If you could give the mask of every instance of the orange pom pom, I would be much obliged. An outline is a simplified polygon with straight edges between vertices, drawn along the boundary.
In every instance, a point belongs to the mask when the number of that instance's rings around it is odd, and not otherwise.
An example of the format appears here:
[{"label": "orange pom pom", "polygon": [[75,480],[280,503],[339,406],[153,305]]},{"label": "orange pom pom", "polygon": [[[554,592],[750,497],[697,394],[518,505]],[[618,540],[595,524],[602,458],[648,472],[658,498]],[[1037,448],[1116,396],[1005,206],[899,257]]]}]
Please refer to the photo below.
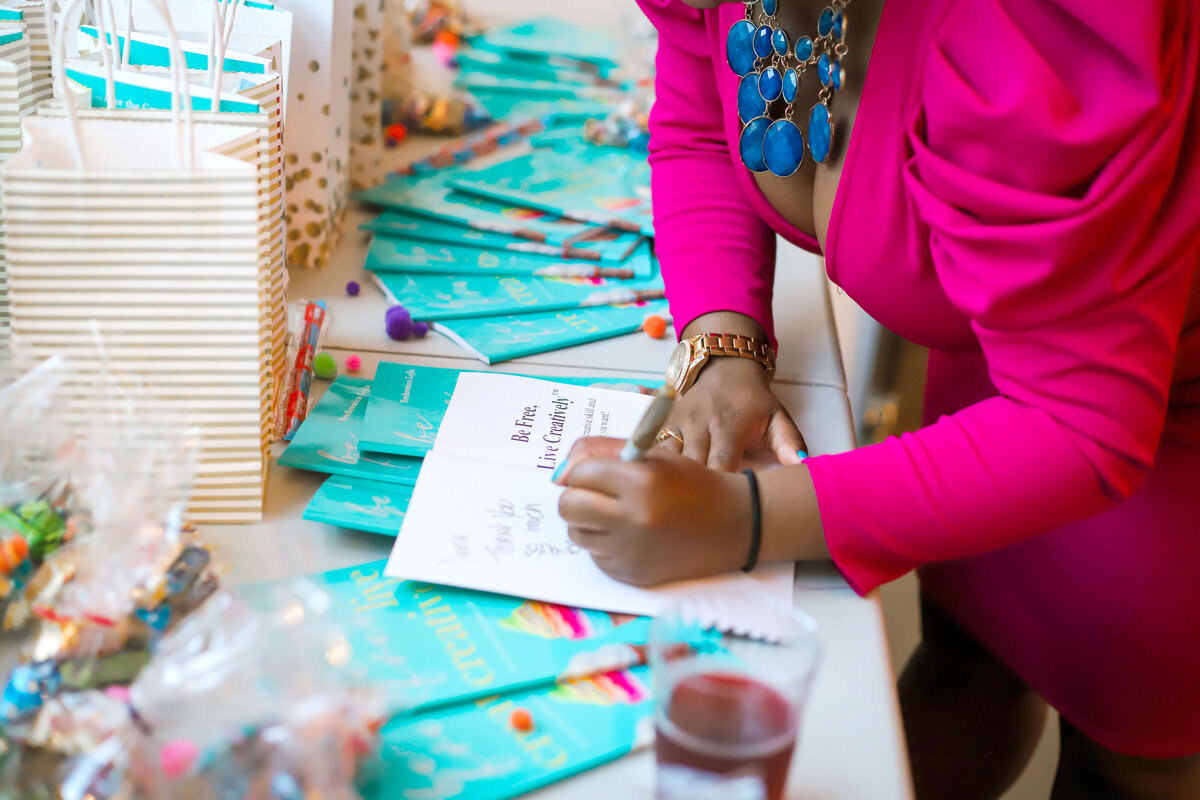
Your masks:
[{"label": "orange pom pom", "polygon": [[395,123],[388,126],[385,130],[385,136],[390,142],[397,143],[401,142],[407,137],[407,129],[403,124]]},{"label": "orange pom pom", "polygon": [[646,317],[643,324],[643,328],[650,337],[656,339],[660,339],[665,336],[667,328],[667,322],[662,316],[655,314],[651,314]]},{"label": "orange pom pom", "polygon": [[452,47],[457,48],[460,43],[460,38],[458,34],[452,30],[444,29],[436,34],[433,43],[442,46]]},{"label": "orange pom pom", "polygon": [[535,727],[532,715],[526,708],[516,708],[511,712],[509,720],[511,725],[516,731],[526,733],[533,731]]}]

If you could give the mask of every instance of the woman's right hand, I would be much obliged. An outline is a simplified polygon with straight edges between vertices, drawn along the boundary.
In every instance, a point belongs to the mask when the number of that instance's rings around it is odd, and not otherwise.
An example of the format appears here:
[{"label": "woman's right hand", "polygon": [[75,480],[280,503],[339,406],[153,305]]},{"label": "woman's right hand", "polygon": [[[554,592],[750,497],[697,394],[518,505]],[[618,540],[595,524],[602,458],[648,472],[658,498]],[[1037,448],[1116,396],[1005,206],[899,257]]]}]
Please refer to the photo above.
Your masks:
[{"label": "woman's right hand", "polygon": [[[770,450],[782,464],[797,464],[803,460],[798,451],[807,453],[805,441],[790,415],[773,393],[766,373],[760,364],[748,359],[723,356],[713,358],[704,366],[695,383],[676,403],[665,427],[683,438],[683,444],[669,437],[664,444],[682,452],[686,456],[719,470],[732,471],[739,469],[746,450]],[[704,332],[727,332],[762,337],[761,327],[741,315],[723,314],[719,320],[716,315],[706,315],[691,323],[684,332],[684,338]],[[749,322],[758,330],[745,330]]]}]

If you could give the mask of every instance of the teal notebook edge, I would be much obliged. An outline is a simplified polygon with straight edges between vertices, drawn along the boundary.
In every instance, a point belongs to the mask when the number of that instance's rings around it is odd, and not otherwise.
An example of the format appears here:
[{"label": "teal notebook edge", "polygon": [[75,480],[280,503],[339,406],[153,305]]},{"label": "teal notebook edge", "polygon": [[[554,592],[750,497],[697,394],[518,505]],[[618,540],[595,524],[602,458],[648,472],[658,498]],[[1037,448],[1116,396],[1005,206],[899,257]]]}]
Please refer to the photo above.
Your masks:
[{"label": "teal notebook edge", "polygon": [[460,170],[446,182],[459,191],[539,209],[573,219],[654,236],[653,218],[649,186],[649,166],[644,157],[624,149],[587,145],[537,149],[531,153],[476,170]]},{"label": "teal notebook edge", "polygon": [[492,365],[527,356],[635,333],[640,330],[646,316],[652,314],[669,317],[669,307],[666,299],[628,305],[604,306],[533,314],[468,318],[434,323],[433,330],[450,339],[481,362]]},{"label": "teal notebook edge", "polygon": [[626,261],[642,241],[641,235],[597,226],[583,238],[561,245],[550,244],[508,234],[479,229],[444,219],[437,219],[399,210],[387,210],[375,218],[361,223],[359,227],[380,236],[448,243],[484,249],[507,250],[518,252],[529,252],[574,259],[596,259],[603,262],[616,264]]},{"label": "teal notebook edge", "polygon": [[649,242],[643,239],[624,262],[605,265],[595,260],[566,257],[562,253],[552,254],[534,251],[521,247],[521,242],[510,240],[499,247],[489,246],[478,241],[470,242],[430,241],[421,237],[402,234],[394,228],[385,235],[376,235],[369,247],[364,267],[368,271],[380,273],[398,272],[402,273],[463,276],[476,275],[488,276],[507,275],[534,277],[541,271],[577,271],[585,275],[593,274],[597,269],[610,268],[629,269],[634,278],[651,278],[655,271],[653,252]]},{"label": "teal notebook edge", "polygon": [[[377,369],[372,391],[372,400],[367,408],[358,435],[360,449],[374,453],[422,457],[431,450],[460,374],[471,370],[421,366],[391,362],[381,362]],[[603,385],[619,389],[642,389],[624,378],[524,376],[548,381],[588,386]]]},{"label": "teal notebook edge", "polygon": [[494,198],[456,191],[447,183],[457,170],[453,168],[446,168],[435,173],[412,176],[396,176],[377,186],[355,193],[354,198],[363,203],[382,208],[399,210],[434,219],[440,219],[474,228],[560,245],[589,233],[595,225],[574,220],[570,220],[541,209],[507,203]]},{"label": "teal notebook edge", "polygon": [[376,272],[375,279],[392,303],[405,306],[413,318],[432,323],[442,320],[555,311],[597,305],[621,304],[662,297],[663,286],[660,274],[650,279],[618,280],[602,278],[549,278],[524,276],[448,275]]}]

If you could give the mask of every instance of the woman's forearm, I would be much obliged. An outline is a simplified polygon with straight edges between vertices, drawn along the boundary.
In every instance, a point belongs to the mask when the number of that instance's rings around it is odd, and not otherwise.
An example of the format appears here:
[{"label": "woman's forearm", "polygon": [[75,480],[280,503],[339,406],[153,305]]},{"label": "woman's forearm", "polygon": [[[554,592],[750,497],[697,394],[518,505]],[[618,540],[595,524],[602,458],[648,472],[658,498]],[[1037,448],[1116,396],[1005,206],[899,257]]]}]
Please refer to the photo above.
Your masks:
[{"label": "woman's forearm", "polygon": [[762,517],[762,541],[759,560],[764,563],[795,561],[829,560],[830,556],[826,543],[815,489],[807,467],[802,464],[757,471]]}]

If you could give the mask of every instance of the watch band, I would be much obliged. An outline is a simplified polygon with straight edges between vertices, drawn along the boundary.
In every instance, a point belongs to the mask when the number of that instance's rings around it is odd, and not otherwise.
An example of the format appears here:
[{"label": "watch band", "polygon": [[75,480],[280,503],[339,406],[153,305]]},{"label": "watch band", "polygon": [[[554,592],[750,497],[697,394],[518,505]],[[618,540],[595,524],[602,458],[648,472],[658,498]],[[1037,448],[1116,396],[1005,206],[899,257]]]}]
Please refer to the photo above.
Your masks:
[{"label": "watch band", "polygon": [[708,350],[710,355],[739,357],[758,361],[770,378],[775,370],[775,357],[769,343],[750,337],[734,334],[712,333],[703,333],[693,339],[698,347]]}]

